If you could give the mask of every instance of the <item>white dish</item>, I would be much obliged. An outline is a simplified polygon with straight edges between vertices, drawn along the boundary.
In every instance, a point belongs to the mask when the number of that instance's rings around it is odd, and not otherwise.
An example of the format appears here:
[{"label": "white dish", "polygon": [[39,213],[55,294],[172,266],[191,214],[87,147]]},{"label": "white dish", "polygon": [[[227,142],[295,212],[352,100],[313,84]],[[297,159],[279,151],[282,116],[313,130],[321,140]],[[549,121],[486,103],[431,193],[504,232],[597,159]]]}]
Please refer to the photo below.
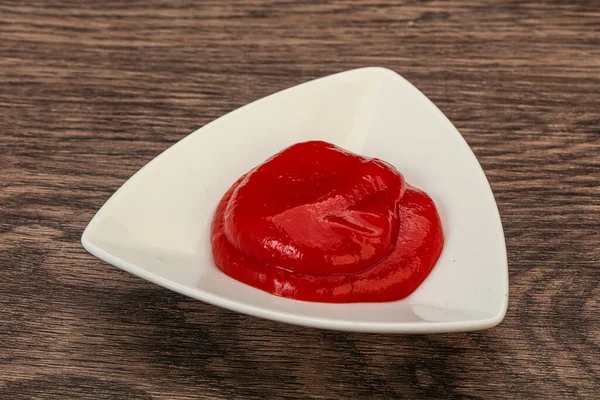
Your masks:
[{"label": "white dish", "polygon": [[[491,189],[477,160],[460,134],[436,106],[406,80],[390,70],[379,68],[364,68],[321,78],[263,98],[213,121],[182,140],[151,161],[124,184],[97,213],[83,233],[82,244],[93,255],[128,272],[185,295],[238,312],[284,322],[321,328],[354,331],[412,333],[463,331],[491,328],[504,318],[508,301],[508,276],[506,250],[501,222]],[[314,139],[325,140],[360,154],[381,158],[396,166],[410,183],[428,192],[438,207],[444,228],[445,246],[439,261],[425,282],[409,297],[398,302],[382,303],[327,304],[297,301],[274,296],[238,282],[221,273],[212,262],[209,227],[217,203],[228,187],[241,175],[288,145]]]}]

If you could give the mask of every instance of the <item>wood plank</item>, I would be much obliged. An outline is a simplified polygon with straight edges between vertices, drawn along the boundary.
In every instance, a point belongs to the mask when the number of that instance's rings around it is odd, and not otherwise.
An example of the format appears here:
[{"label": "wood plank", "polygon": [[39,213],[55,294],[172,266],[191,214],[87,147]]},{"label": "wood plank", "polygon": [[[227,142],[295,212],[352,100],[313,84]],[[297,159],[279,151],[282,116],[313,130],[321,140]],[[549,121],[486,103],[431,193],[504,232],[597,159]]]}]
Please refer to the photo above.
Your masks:
[{"label": "wood plank", "polygon": [[[389,0],[287,1],[54,1],[0,2],[0,356],[0,398],[125,398],[136,399],[295,398],[318,399],[343,398],[595,398],[600,392],[600,5],[597,1],[393,1]],[[113,268],[87,254],[79,245],[80,234],[97,209],[129,176],[176,141],[215,118],[253,100],[307,80],[348,69],[374,65],[393,68],[415,84],[445,112],[469,142],[485,170],[498,201],[507,241],[511,285],[509,311],[503,324],[489,331],[464,334],[393,336],[332,332],[296,327],[240,315],[180,296]]]}]

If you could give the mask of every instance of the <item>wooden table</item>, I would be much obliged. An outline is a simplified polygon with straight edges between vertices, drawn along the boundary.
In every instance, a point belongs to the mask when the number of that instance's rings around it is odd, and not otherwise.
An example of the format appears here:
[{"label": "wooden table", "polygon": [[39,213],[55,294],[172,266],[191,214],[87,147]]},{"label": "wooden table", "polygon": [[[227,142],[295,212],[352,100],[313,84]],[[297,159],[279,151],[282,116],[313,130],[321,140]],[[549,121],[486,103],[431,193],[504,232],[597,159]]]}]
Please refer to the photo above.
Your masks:
[{"label": "wooden table", "polygon": [[[229,398],[384,399],[408,397],[457,398],[598,398],[600,391],[600,2],[594,1],[536,3],[532,1],[298,1],[294,2],[152,1],[1,1],[0,13],[0,399],[61,398],[196,399]],[[492,184],[505,228],[510,272],[510,305],[505,321],[495,329],[476,333],[412,336],[341,333],[291,326],[237,314],[175,294],[107,265],[85,252],[78,242],[83,229],[102,203],[140,167],[184,136],[222,114],[275,91],[334,72],[369,65],[389,67],[409,79],[444,111],[471,145]]]}]

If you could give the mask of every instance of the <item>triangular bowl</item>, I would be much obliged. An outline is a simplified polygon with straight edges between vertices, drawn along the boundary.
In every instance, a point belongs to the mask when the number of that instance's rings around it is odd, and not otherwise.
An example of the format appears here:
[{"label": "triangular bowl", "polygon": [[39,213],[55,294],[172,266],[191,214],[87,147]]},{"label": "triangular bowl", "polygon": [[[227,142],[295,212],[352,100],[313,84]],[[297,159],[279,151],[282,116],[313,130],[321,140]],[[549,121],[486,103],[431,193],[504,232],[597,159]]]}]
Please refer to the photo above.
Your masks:
[{"label": "triangular bowl", "polygon": [[[99,210],[83,233],[82,244],[93,255],[117,267],[176,292],[235,311],[278,321],[321,328],[355,331],[409,333],[463,331],[490,328],[504,318],[508,301],[508,277],[506,252],[501,221],[491,189],[477,160],[462,136],[438,108],[417,89],[395,72],[381,68],[364,68],[345,72],[308,82],[255,101],[208,124],[180,141],[150,162],[126,182]],[[422,285],[405,300],[387,303],[324,304],[298,301],[276,297],[233,280],[219,271],[212,262],[209,227],[217,203],[228,187],[241,175],[273,154],[294,143],[315,139],[324,140],[358,153],[388,161],[404,174],[408,182],[428,192],[438,207],[444,228],[445,246],[437,265]]]}]

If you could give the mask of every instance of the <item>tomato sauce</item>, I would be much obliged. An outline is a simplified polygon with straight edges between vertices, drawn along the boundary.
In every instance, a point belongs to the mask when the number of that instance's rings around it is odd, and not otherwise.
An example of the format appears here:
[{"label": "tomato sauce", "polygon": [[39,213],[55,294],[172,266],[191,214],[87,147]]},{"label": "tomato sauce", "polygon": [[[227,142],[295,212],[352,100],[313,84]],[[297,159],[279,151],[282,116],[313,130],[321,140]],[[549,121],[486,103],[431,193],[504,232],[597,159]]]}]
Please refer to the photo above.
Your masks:
[{"label": "tomato sauce", "polygon": [[239,178],[224,195],[218,206],[213,220],[211,236],[213,256],[216,264],[224,273],[239,281],[278,296],[308,301],[334,303],[395,301],[406,297],[420,285],[435,265],[443,246],[443,235],[440,219],[433,201],[427,194],[407,184],[403,176],[392,166],[380,160],[356,155],[326,142],[312,141],[290,146]]}]

